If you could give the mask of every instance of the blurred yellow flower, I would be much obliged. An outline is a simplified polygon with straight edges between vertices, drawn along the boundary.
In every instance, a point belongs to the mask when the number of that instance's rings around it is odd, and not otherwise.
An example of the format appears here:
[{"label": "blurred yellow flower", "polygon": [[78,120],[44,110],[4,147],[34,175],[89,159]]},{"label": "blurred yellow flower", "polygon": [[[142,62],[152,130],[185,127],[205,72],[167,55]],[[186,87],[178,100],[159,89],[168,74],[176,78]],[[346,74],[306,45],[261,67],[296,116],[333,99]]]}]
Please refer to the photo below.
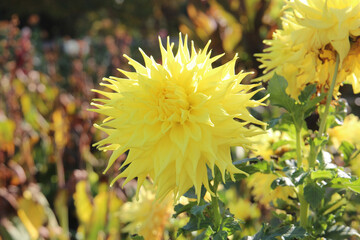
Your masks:
[{"label": "blurred yellow flower", "polygon": [[225,196],[228,201],[226,207],[229,207],[230,213],[234,214],[235,218],[239,219],[244,222],[240,222],[242,229],[241,236],[246,236],[253,235],[257,232],[256,230],[257,226],[256,221],[261,215],[260,209],[257,203],[251,201],[247,198],[242,198],[237,195],[235,188],[231,188],[225,191]]},{"label": "blurred yellow flower", "polygon": [[351,143],[360,147],[360,122],[359,117],[356,116],[352,114],[350,114],[346,116],[342,125],[334,127],[335,128],[328,128],[327,131],[329,135],[331,141],[333,145],[337,148],[340,146],[343,141],[347,141]]},{"label": "blurred yellow flower", "polygon": [[238,219],[240,219],[244,221],[252,220],[256,219],[260,217],[260,211],[256,203],[251,203],[249,199],[239,198],[236,194],[235,188],[231,188],[226,191],[226,198],[229,202],[228,201],[228,206],[231,213]]},{"label": "blurred yellow flower", "polygon": [[181,196],[193,185],[199,198],[202,184],[209,190],[208,182],[207,167],[214,171],[215,165],[219,168],[224,178],[227,170],[232,177],[234,173],[242,173],[232,163],[230,152],[230,146],[236,146],[249,147],[252,142],[250,138],[264,132],[258,128],[246,128],[249,123],[264,125],[264,123],[254,118],[249,112],[247,108],[262,105],[263,99],[256,101],[251,99],[254,94],[260,90],[251,91],[258,84],[246,85],[239,84],[248,73],[235,74],[235,68],[236,57],[226,64],[213,69],[211,64],[222,56],[209,57],[212,51],[208,52],[209,42],[204,50],[196,51],[193,42],[190,52],[188,48],[187,36],[183,42],[180,34],[178,50],[176,55],[173,54],[173,46],[168,39],[166,49],[160,44],[162,63],[158,65],[153,58],[148,56],[141,50],[145,63],[145,67],[127,56],[126,57],[137,72],[129,72],[120,70],[127,78],[110,77],[103,79],[109,83],[101,85],[110,88],[114,92],[97,91],[109,99],[95,99],[92,105],[98,107],[94,111],[108,116],[100,126],[95,126],[110,135],[96,144],[103,151],[113,150],[106,172],[122,153],[129,150],[129,154],[123,166],[128,165],[126,169],[118,175],[116,179],[126,177],[125,184],[132,179],[138,177],[138,187],[137,192],[148,175],[157,187],[157,196],[160,200],[173,190],[177,199]]},{"label": "blurred yellow flower", "polygon": [[278,178],[278,176],[274,174],[265,174],[258,172],[249,177],[247,180],[248,182],[248,186],[252,188],[251,192],[254,196],[255,200],[260,203],[267,206],[272,202],[276,203],[275,202],[276,199],[281,199],[285,201],[290,203],[289,197],[295,198],[296,196],[295,192],[293,187],[281,186],[271,190],[271,184],[274,180]]},{"label": "blurred yellow flower", "polygon": [[122,230],[123,232],[127,232],[131,234],[137,234],[143,236],[145,240],[160,240],[164,239],[165,228],[169,223],[171,216],[173,213],[173,198],[169,195],[166,196],[162,202],[157,201],[155,197],[155,192],[150,188],[151,184],[145,184],[146,188],[141,186],[139,193],[139,200],[133,199],[133,201],[125,203],[120,210],[120,218],[123,223],[128,223]]},{"label": "blurred yellow flower", "polygon": [[264,73],[263,80],[269,80],[275,72],[287,79],[288,83],[287,93],[296,100],[299,95],[306,85],[316,83],[319,90],[329,90],[335,66],[335,60],[336,52],[340,56],[340,69],[336,81],[334,96],[337,96],[339,87],[344,82],[352,84],[355,93],[360,92],[360,73],[359,68],[360,60],[357,54],[360,50],[358,42],[360,34],[360,0],[288,0],[285,7],[286,11],[282,23],[283,29],[276,31],[273,35],[273,39],[264,41],[264,43],[271,46],[263,51],[265,52],[256,55],[260,57],[259,61],[262,62],[261,68],[265,68]]},{"label": "blurred yellow flower", "polygon": [[273,145],[281,140],[287,141],[291,141],[291,140],[287,134],[277,130],[269,129],[268,131],[267,129],[267,134],[261,136],[257,136],[253,139],[256,139],[257,141],[253,146],[252,152],[250,152],[250,157],[254,157],[261,156],[264,160],[269,161],[270,161],[272,156],[279,156],[283,153],[288,151],[289,149],[289,144],[282,145],[275,149],[273,149]]},{"label": "blurred yellow flower", "polygon": [[[344,120],[343,125],[328,129],[327,132],[329,134],[330,140],[333,145],[335,148],[339,148],[342,142],[346,141],[352,144],[358,149],[360,148],[360,119],[356,116],[352,114],[350,114],[346,116]],[[352,159],[350,163],[350,167],[355,174],[359,176],[360,176],[360,153],[359,155],[353,159]]]}]

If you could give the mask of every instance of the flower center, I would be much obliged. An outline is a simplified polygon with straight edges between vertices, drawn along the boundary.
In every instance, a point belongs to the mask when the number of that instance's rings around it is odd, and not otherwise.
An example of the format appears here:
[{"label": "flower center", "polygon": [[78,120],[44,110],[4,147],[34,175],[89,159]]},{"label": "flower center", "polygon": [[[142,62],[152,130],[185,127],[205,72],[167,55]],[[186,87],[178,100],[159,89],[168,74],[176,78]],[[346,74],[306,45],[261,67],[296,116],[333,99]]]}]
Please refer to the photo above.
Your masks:
[{"label": "flower center", "polygon": [[159,92],[158,99],[158,110],[161,121],[165,121],[178,122],[183,123],[188,117],[189,103],[187,99],[187,95],[183,87],[178,86],[174,84],[168,84]]}]

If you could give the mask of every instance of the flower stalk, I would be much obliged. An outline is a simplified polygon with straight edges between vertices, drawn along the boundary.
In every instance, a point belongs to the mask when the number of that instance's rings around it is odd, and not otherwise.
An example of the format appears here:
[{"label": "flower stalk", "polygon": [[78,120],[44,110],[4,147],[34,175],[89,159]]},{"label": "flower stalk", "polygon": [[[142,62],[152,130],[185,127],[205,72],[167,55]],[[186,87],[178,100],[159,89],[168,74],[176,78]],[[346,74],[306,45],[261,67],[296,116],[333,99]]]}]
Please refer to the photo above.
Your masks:
[{"label": "flower stalk", "polygon": [[220,230],[221,221],[222,217],[221,216],[219,202],[217,192],[218,187],[219,183],[216,176],[219,172],[217,171],[215,171],[215,175],[213,180],[214,182],[212,186],[212,190],[214,194],[214,195],[211,196],[211,206],[213,213],[214,224],[215,230],[216,232]]},{"label": "flower stalk", "polygon": [[[336,81],[336,80],[338,73],[339,63],[340,59],[339,54],[336,54],[336,60],[333,78],[331,84],[330,88],[328,92],[326,102],[325,109],[323,114],[320,114],[320,120],[321,118],[319,130],[317,135],[318,139],[322,137],[326,129],[326,121],[329,113],[330,105],[332,98]],[[315,146],[311,148],[309,158],[309,167],[314,169],[316,157],[318,153],[319,149],[319,146]]]},{"label": "flower stalk", "polygon": [[300,204],[300,226],[304,228],[305,230],[307,227],[307,223],[309,212],[309,205],[307,201],[305,200],[304,196],[303,185],[300,185],[299,188],[299,193],[298,193]]}]

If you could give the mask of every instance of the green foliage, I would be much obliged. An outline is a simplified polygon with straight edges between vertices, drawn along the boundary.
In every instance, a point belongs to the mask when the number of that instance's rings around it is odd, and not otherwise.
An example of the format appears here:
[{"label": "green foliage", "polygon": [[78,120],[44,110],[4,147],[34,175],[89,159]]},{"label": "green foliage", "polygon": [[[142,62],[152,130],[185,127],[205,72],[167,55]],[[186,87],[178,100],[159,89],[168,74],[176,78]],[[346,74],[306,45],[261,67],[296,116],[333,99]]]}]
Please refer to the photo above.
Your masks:
[{"label": "green foliage", "polygon": [[319,207],[324,197],[325,191],[323,188],[316,183],[311,183],[304,186],[304,194],[305,200],[309,203],[311,208],[315,209]]},{"label": "green foliage", "polygon": [[288,113],[283,115],[282,118],[290,118],[294,124],[297,130],[302,128],[304,119],[310,115],[315,109],[317,105],[325,96],[325,94],[313,97],[313,96],[316,91],[316,85],[310,85],[306,86],[299,96],[298,101],[292,98],[287,94],[285,90],[288,86],[286,79],[280,76],[275,73],[269,82],[267,91],[270,95],[269,100],[272,105],[284,108]]},{"label": "green foliage", "polygon": [[281,238],[282,239],[287,240],[304,239],[307,235],[306,230],[300,227],[294,225],[282,226],[278,226],[275,228],[272,227],[268,224],[263,224],[263,226],[261,230],[256,234],[252,237],[246,237],[241,240],[274,240],[279,239],[280,236]]}]

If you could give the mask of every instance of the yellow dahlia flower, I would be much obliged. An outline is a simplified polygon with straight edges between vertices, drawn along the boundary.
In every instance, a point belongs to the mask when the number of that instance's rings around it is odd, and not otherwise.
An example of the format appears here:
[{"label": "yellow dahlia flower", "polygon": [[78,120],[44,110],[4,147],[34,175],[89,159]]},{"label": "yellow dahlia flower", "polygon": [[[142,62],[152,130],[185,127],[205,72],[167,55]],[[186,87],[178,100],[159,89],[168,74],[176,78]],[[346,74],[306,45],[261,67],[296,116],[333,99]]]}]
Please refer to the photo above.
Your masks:
[{"label": "yellow dahlia flower", "polygon": [[299,95],[306,85],[316,83],[320,92],[329,89],[334,71],[336,52],[340,56],[340,69],[337,77],[334,94],[336,97],[339,87],[344,81],[353,85],[353,89],[355,93],[360,92],[360,82],[359,57],[355,53],[360,52],[358,43],[360,36],[360,0],[288,0],[285,7],[286,11],[282,23],[283,29],[276,31],[273,35],[273,39],[264,41],[264,43],[270,46],[261,54],[256,55],[260,57],[259,61],[262,62],[261,68],[265,68],[264,73],[263,80],[267,80],[271,78],[275,72],[287,79],[288,83],[287,93],[296,100]]},{"label": "yellow dahlia flower", "polygon": [[251,91],[258,84],[248,85],[239,84],[248,73],[234,73],[236,57],[226,64],[213,69],[211,64],[222,56],[209,57],[212,52],[208,52],[209,42],[204,50],[196,51],[192,42],[191,52],[188,48],[187,36],[183,42],[180,34],[178,50],[174,57],[173,46],[168,39],[166,49],[160,44],[162,63],[160,64],[140,50],[145,62],[145,66],[126,56],[130,65],[134,67],[135,73],[120,70],[127,78],[112,77],[103,79],[109,83],[102,83],[114,92],[97,91],[109,99],[97,99],[91,104],[97,107],[94,111],[108,116],[101,125],[96,127],[110,135],[96,144],[102,151],[113,150],[106,171],[123,152],[130,150],[124,165],[128,167],[113,181],[119,178],[126,177],[125,183],[137,177],[138,181],[138,190],[148,175],[157,187],[157,195],[159,200],[173,190],[177,199],[194,185],[196,193],[199,197],[202,184],[209,190],[208,182],[207,167],[214,171],[216,165],[224,178],[226,170],[232,177],[234,173],[242,173],[232,163],[230,152],[230,146],[237,146],[248,147],[251,143],[250,137],[263,133],[262,129],[245,127],[250,123],[264,125],[264,123],[254,118],[249,112],[247,108],[262,105],[263,99],[259,101],[251,100],[252,96],[261,89]]},{"label": "yellow dahlia flower", "polygon": [[119,214],[120,218],[123,223],[128,223],[122,230],[123,232],[127,232],[131,234],[137,234],[143,236],[145,240],[160,240],[164,239],[165,228],[169,223],[171,216],[173,213],[173,200],[170,195],[167,195],[162,202],[156,201],[155,194],[149,183],[146,188],[141,187],[139,194],[139,198],[137,201],[134,197],[133,201],[125,203],[121,208]]}]

